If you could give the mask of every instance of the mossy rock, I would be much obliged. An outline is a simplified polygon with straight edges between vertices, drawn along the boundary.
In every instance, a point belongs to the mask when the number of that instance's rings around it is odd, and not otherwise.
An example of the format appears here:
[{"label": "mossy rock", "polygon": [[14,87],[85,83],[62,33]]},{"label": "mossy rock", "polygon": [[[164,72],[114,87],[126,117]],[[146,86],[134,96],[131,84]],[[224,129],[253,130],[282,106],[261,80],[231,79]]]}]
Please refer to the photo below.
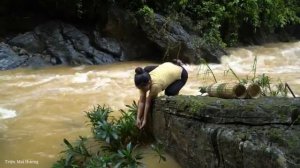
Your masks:
[{"label": "mossy rock", "polygon": [[175,157],[182,166],[187,168],[198,167],[249,167],[280,168],[287,167],[289,168],[300,167],[300,127],[299,116],[300,98],[271,98],[249,99],[225,99],[209,97],[193,96],[179,96],[167,97],[163,96],[156,99],[153,108],[151,126],[154,137],[158,140],[164,143],[168,152]]},{"label": "mossy rock", "polygon": [[278,124],[300,124],[299,114],[300,114],[300,98],[270,98],[248,99],[224,99],[212,97],[192,96],[176,96],[172,97],[161,97],[157,99],[160,101],[157,101],[156,106],[164,106],[168,108],[170,113],[186,116],[184,117],[191,117],[196,119],[214,123],[242,123],[251,125]]}]

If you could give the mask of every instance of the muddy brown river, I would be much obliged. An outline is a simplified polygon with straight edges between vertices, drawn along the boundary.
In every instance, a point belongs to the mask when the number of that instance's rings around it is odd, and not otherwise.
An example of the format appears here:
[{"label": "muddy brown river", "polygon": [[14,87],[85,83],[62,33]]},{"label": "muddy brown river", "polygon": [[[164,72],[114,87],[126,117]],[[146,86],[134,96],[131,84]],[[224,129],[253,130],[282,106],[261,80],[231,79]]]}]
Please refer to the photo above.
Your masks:
[{"label": "muddy brown river", "polygon": [[[156,63],[150,62],[126,62],[101,66],[55,67],[40,69],[20,69],[5,71],[0,71],[0,168],[16,167],[29,168],[37,167],[42,168],[51,167],[54,162],[61,157],[60,152],[65,149],[63,143],[63,137],[71,141],[76,140],[79,135],[89,137],[93,136],[84,113],[98,104],[102,105],[107,104],[114,110],[113,115],[120,116],[118,109],[125,109],[125,105],[129,104],[138,99],[138,91],[135,87],[133,82],[134,70],[137,66],[144,66]],[[237,79],[231,74],[224,75],[224,72],[230,67],[241,77],[252,76],[251,71],[255,56],[257,56],[257,75],[264,73],[271,77],[273,83],[277,83],[280,80],[289,84],[296,96],[300,96],[300,42],[295,42],[291,43],[284,43],[268,44],[261,46],[256,46],[228,49],[230,55],[222,57],[222,64],[209,64],[215,75],[218,81],[233,81]],[[184,65],[189,73],[189,79],[179,94],[186,95],[200,95],[199,86],[205,86],[214,82],[212,75],[205,74],[205,66],[195,65]],[[148,168],[173,168],[180,167],[177,163],[171,156],[167,155],[167,161],[159,163],[157,159],[148,147],[141,150],[145,153],[143,161]]]}]

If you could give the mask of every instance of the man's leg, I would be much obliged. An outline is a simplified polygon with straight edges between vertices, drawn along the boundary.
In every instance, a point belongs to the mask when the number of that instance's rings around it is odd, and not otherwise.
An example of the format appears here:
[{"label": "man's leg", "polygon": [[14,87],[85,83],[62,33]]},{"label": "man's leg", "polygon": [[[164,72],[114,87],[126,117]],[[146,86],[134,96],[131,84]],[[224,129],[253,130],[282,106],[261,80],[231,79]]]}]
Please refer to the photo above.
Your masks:
[{"label": "man's leg", "polygon": [[173,83],[168,86],[165,90],[165,95],[170,96],[178,95],[178,94],[181,89],[185,84],[188,78],[188,74],[186,70],[182,67],[183,69],[181,75],[181,79],[179,80],[174,81]]}]

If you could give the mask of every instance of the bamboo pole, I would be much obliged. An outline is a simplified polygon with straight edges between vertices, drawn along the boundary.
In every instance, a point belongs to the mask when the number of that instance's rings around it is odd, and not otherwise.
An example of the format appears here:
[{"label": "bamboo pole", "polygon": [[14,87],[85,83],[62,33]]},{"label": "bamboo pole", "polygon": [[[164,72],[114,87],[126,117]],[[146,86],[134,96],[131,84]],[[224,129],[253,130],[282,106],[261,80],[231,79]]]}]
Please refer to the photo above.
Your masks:
[{"label": "bamboo pole", "polygon": [[287,87],[293,96],[295,99],[296,97],[294,93],[288,84],[289,83],[285,83],[285,87]]}]

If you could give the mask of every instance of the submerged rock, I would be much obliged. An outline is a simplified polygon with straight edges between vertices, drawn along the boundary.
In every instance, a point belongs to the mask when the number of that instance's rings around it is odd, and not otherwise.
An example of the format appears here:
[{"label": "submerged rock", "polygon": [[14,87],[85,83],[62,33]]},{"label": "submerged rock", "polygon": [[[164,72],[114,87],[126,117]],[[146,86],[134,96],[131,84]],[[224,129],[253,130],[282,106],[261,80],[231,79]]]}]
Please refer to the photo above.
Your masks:
[{"label": "submerged rock", "polygon": [[196,96],[175,96],[173,97],[160,97],[155,100],[152,116],[152,131],[156,139],[160,141],[165,145],[168,152],[175,157],[182,166],[186,168],[203,167],[267,167],[300,167],[300,122],[299,118],[300,112],[300,98],[277,98],[241,99],[226,99]]}]

